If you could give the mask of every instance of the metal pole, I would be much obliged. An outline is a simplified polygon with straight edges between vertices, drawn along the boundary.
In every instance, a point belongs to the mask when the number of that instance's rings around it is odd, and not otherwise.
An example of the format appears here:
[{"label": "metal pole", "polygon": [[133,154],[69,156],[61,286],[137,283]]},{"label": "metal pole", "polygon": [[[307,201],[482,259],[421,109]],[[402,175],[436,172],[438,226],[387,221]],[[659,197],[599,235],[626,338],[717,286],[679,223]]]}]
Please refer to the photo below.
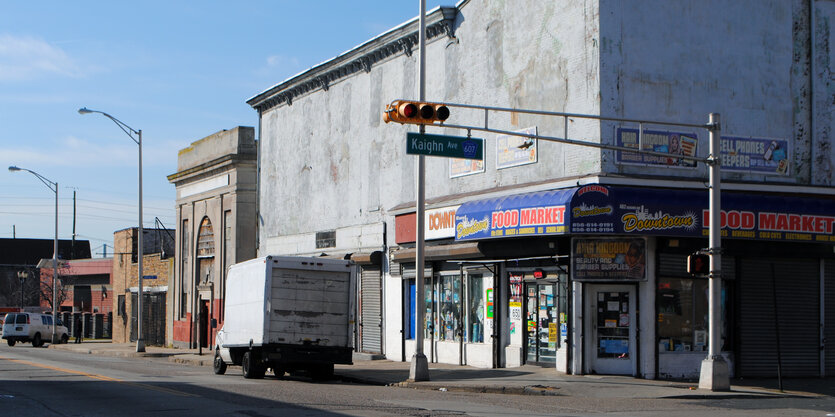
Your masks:
[{"label": "metal pole", "polygon": [[57,263],[58,241],[58,184],[56,181],[55,186],[55,226],[53,248],[54,246],[53,259],[53,269],[52,286],[53,292],[52,313],[53,319],[51,343],[56,344],[57,342],[57,306],[58,300],[57,293],[58,271]]},{"label": "metal pole", "polygon": [[721,134],[720,115],[712,112],[709,117],[710,154],[708,159],[709,169],[709,215],[710,221],[709,230],[710,273],[709,278],[709,344],[708,357],[702,363],[699,388],[715,391],[725,391],[730,389],[728,366],[721,354],[721,217],[721,211],[720,196],[721,192],[720,155],[720,140]]},{"label": "metal pole", "polygon": [[[424,337],[423,333],[425,309],[424,276],[424,265],[425,261],[424,252],[425,181],[425,159],[423,155],[418,155],[416,187],[417,191],[416,212],[416,258],[415,262],[416,278],[416,341],[415,353],[411,363],[409,379],[413,381],[424,381],[429,380],[428,363],[424,351]],[[425,101],[425,70],[426,48],[425,0],[419,0],[420,9],[419,20],[419,83],[418,88],[420,101]],[[425,133],[425,127],[421,124],[419,133]]]},{"label": "metal pole", "polygon": [[137,330],[137,339],[136,352],[145,352],[145,347],[143,335],[143,328],[142,324],[143,320],[143,261],[144,254],[143,239],[144,230],[143,227],[143,197],[142,174],[142,130],[138,130],[138,140],[139,152],[138,160],[139,164],[138,183],[138,238],[137,242],[138,246],[138,277]]}]

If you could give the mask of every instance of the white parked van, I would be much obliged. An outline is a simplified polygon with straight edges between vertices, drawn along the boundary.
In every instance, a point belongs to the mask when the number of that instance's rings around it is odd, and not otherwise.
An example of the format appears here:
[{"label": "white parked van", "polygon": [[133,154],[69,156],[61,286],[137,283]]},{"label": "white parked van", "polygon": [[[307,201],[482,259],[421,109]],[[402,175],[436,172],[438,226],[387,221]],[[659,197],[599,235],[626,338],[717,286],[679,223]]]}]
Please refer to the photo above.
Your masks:
[{"label": "white parked van", "polygon": [[[9,346],[14,346],[16,342],[31,342],[34,347],[39,347],[43,345],[45,340],[50,340],[52,335],[53,319],[51,315],[34,313],[8,313],[5,317],[3,325],[2,338],[6,340]],[[67,326],[66,328],[59,318],[56,323],[56,331],[57,337],[60,343],[67,343],[69,338]]]}]

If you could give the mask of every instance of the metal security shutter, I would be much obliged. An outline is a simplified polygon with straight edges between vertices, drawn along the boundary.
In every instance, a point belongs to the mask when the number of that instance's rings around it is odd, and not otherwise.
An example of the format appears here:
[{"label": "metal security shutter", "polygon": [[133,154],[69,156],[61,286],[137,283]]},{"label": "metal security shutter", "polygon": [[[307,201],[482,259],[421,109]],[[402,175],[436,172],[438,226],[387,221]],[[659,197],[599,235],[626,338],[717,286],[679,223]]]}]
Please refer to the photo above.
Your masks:
[{"label": "metal security shutter", "polygon": [[361,346],[361,351],[371,353],[382,353],[382,313],[381,270],[380,266],[374,265],[363,265],[361,268],[361,285],[360,302],[361,314],[360,318]]},{"label": "metal security shutter", "polygon": [[835,376],[835,261],[830,260],[826,260],[824,264],[824,287],[825,297],[824,310],[825,326],[824,331],[825,343],[824,347],[826,376]]},{"label": "metal security shutter", "polygon": [[[782,364],[782,375],[788,377],[811,377],[820,375],[819,354],[819,296],[820,292],[819,261],[812,259],[784,259],[750,258],[741,260],[739,320],[739,356],[738,361],[739,377],[775,377],[777,373],[777,353],[778,349],[776,323],[779,327]],[[772,290],[776,289],[776,308]],[[775,278],[772,282],[772,264]]]}]

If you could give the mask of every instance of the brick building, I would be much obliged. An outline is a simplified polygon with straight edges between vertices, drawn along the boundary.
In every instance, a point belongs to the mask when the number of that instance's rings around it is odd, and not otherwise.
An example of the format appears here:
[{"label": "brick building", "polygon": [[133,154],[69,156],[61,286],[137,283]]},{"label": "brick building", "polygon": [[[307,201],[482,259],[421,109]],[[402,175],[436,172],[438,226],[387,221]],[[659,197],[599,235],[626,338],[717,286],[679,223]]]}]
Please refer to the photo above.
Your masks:
[{"label": "brick building", "polygon": [[[165,322],[166,300],[169,278],[173,273],[174,259],[173,240],[174,230],[166,229],[146,230],[143,237],[144,254],[143,261],[143,311],[143,336],[146,345],[164,345],[166,340],[166,327]],[[113,343],[123,343],[137,340],[137,313],[136,309],[138,289],[138,259],[137,242],[138,228],[129,228],[114,232],[114,249],[112,281],[112,308],[113,314],[112,337]]]}]

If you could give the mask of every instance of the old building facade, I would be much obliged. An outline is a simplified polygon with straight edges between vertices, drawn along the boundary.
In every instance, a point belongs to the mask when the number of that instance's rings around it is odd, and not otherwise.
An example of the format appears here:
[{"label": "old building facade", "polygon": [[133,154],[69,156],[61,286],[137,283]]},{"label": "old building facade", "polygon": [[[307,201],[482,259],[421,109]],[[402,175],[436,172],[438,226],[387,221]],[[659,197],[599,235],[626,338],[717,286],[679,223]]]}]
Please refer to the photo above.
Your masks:
[{"label": "old building facade", "polygon": [[[260,115],[259,253],[349,256],[380,253],[378,274],[360,285],[358,305],[381,315],[379,340],[368,340],[391,360],[410,360],[417,332],[424,332],[429,360],[497,368],[535,362],[568,373],[626,374],[648,378],[696,376],[706,353],[707,279],[685,273],[685,256],[707,246],[707,166],[675,156],[708,158],[708,114],[720,114],[723,181],[722,351],[737,376],[770,376],[781,350],[786,374],[801,376],[835,375],[835,315],[826,305],[835,295],[832,117],[831,21],[834,3],[814,0],[766,3],[752,1],[664,2],[499,2],[464,0],[454,7],[434,9],[428,16],[426,99],[450,104],[449,124],[516,132],[524,136],[468,132],[486,139],[482,162],[426,158],[426,293],[415,294],[415,156],[406,155],[406,135],[417,127],[383,123],[382,112],[390,101],[417,97],[417,20],[406,22],[353,49],[258,94],[247,101]],[[535,137],[567,138],[602,145],[639,148],[668,155],[649,157],[622,151],[572,145]],[[453,104],[539,110],[553,114],[474,110]],[[467,136],[466,130],[429,126],[428,133]],[[427,311],[415,312],[416,297],[425,297]],[[415,328],[417,314],[425,315],[424,328]],[[601,121],[581,114],[620,119]],[[357,335],[357,348],[363,350],[364,337]]]},{"label": "old building facade", "polygon": [[[144,229],[143,240],[143,272],[142,327],[144,344],[151,346],[167,345],[167,332],[166,318],[169,278],[173,275],[174,261],[174,229]],[[112,306],[112,343],[125,343],[137,341],[138,332],[138,303],[139,287],[137,242],[138,228],[129,228],[114,232],[114,249],[111,286],[113,295],[110,301]]]},{"label": "old building facade", "polygon": [[170,291],[169,317],[171,344],[184,347],[208,347],[214,344],[214,334],[222,325],[226,270],[229,265],[255,257],[256,205],[256,146],[253,127],[239,127],[221,131],[194,142],[179,152],[177,172],[168,176],[168,180],[175,185],[177,192],[177,259]]}]

